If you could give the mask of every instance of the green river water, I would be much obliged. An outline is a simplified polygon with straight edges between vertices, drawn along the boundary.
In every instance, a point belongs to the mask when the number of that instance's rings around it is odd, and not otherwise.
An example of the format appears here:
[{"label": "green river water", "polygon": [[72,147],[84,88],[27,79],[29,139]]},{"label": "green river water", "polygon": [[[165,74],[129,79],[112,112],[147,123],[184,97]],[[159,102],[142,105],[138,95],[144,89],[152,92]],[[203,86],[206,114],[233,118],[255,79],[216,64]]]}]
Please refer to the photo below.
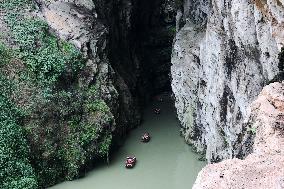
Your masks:
[{"label": "green river water", "polygon": [[[145,109],[143,122],[141,126],[131,132],[124,144],[113,156],[109,165],[101,165],[96,167],[83,178],[74,181],[64,182],[49,189],[190,189],[193,185],[199,171],[205,166],[205,162],[198,161],[198,156],[192,152],[190,147],[186,144],[185,144],[183,139],[179,134],[179,124],[175,114],[175,110],[171,101],[169,100],[165,100],[162,102],[154,102]],[[137,165],[132,169],[126,169],[124,166],[125,157],[129,155],[135,155],[137,159]],[[140,143],[140,137],[145,131],[149,132],[152,137],[150,143]],[[156,115],[152,112],[155,107],[161,108],[161,115]]]}]

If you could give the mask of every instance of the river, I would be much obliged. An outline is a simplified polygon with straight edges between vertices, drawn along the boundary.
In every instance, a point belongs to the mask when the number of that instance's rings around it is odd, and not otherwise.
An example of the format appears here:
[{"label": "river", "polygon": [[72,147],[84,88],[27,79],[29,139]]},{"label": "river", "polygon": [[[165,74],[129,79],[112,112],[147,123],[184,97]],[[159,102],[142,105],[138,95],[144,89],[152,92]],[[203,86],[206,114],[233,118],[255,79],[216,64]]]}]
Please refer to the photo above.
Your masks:
[{"label": "river", "polygon": [[[73,181],[64,182],[49,189],[187,189],[191,188],[196,178],[199,171],[205,166],[205,162],[198,161],[198,157],[184,141],[182,137],[179,136],[179,124],[175,114],[175,110],[170,100],[165,100],[166,98],[161,102],[154,102],[145,109],[143,124],[131,132],[127,138],[124,145],[113,156],[109,165],[102,165],[95,167],[95,169],[87,174],[84,178]],[[137,165],[132,169],[126,169],[124,166],[125,157],[129,155],[135,155],[137,159]],[[140,143],[140,137],[145,131],[149,132],[152,137],[150,143]],[[152,112],[155,107],[159,107],[161,110],[161,114],[156,115]]]}]

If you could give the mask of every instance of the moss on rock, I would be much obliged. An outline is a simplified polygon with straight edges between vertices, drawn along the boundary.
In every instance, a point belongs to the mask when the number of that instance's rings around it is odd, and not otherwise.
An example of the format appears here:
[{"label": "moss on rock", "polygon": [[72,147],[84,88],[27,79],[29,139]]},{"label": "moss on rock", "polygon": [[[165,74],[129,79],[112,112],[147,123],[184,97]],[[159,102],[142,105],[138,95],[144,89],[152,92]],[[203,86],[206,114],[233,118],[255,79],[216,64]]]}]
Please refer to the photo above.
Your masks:
[{"label": "moss on rock", "polygon": [[[9,50],[4,45],[0,45],[1,66],[0,74],[6,77],[0,81],[1,89],[6,96],[4,100],[0,99],[0,104],[8,102],[15,105],[8,106],[17,108],[24,112],[19,121],[16,114],[11,114],[10,109],[1,108],[0,113],[14,121],[8,123],[0,121],[0,138],[5,139],[8,133],[10,137],[11,145],[19,143],[24,146],[16,151],[7,152],[10,158],[7,162],[1,162],[0,166],[9,169],[11,176],[1,172],[0,179],[3,175],[3,186],[16,186],[20,188],[37,188],[37,181],[40,188],[50,186],[64,180],[71,180],[80,176],[86,164],[93,163],[96,158],[107,158],[112,139],[112,127],[115,122],[111,111],[103,98],[100,85],[100,78],[96,78],[96,82],[85,86],[79,86],[80,75],[84,73],[86,62],[81,52],[69,43],[60,40],[49,32],[48,24],[32,15],[34,7],[32,0],[7,0],[0,5],[0,9],[4,14],[4,20],[11,32],[13,44],[7,44],[13,48]],[[9,161],[17,161],[14,165],[8,166]],[[23,154],[20,158],[17,155],[19,151],[23,150]],[[1,151],[0,156],[6,153]],[[2,144],[0,140],[0,148]]]}]

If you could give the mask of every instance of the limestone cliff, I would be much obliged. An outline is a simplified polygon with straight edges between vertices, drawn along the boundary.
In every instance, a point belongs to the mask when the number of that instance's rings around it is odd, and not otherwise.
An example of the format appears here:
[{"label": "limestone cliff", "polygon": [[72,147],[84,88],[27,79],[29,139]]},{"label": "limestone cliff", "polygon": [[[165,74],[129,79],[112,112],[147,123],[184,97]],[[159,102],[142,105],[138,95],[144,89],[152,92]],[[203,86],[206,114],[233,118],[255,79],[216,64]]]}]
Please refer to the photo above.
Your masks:
[{"label": "limestone cliff", "polygon": [[[139,106],[133,96],[133,87],[126,81],[131,80],[131,77],[123,77],[122,72],[114,68],[110,61],[109,56],[112,48],[109,40],[110,32],[109,33],[110,27],[105,21],[103,14],[110,16],[108,11],[113,11],[114,6],[113,3],[107,4],[89,0],[81,1],[73,1],[64,0],[60,1],[38,1],[40,10],[39,12],[39,16],[46,20],[51,28],[58,36],[60,38],[75,44],[77,48],[81,50],[89,60],[88,61],[88,68],[84,74],[89,76],[82,83],[87,85],[95,80],[100,80],[104,98],[108,104],[112,109],[113,114],[115,115],[117,128],[116,131],[119,135],[124,135],[127,130],[134,127],[139,123],[140,117]],[[125,11],[132,7],[122,7],[121,11]],[[128,27],[122,20],[121,26]],[[124,18],[129,20],[129,17]]]},{"label": "limestone cliff", "polygon": [[[129,130],[137,126],[140,121],[140,109],[151,96],[165,90],[170,90],[170,65],[172,40],[175,33],[175,10],[173,0],[157,0],[153,2],[149,0],[111,0],[6,0],[0,3],[0,83],[1,93],[22,111],[22,117],[16,119],[24,139],[27,143],[21,142],[28,151],[23,158],[27,164],[30,172],[26,171],[35,180],[34,185],[38,184],[40,189],[57,183],[64,180],[71,180],[82,176],[100,159],[108,159],[112,147],[119,146],[122,140]],[[5,179],[4,184],[10,186],[10,177],[20,182],[24,176],[16,174],[8,175],[8,171],[4,173],[0,171],[0,175],[4,175]],[[0,139],[0,147],[5,144],[5,140],[1,140],[2,133]],[[1,114],[5,122],[8,117]],[[7,107],[6,100],[0,99]],[[15,182],[18,188],[24,188]],[[0,132],[6,127],[0,127]],[[15,168],[11,166],[7,170]],[[4,163],[8,162],[8,157]]]},{"label": "limestone cliff", "polygon": [[236,159],[228,160],[224,160],[223,162],[214,164],[208,165],[200,172],[193,188],[196,189],[213,189],[218,188],[222,189],[233,188],[237,189],[240,188],[247,188],[245,189],[256,188],[263,189],[272,188],[279,189],[284,188],[284,172],[283,168],[284,164],[284,121],[283,117],[284,109],[284,83],[274,83],[265,87],[259,96],[248,109],[248,119],[244,122],[244,126],[247,130],[246,139],[249,135],[254,137],[253,153],[243,160]]},{"label": "limestone cliff", "polygon": [[248,113],[247,108],[266,84],[278,74],[278,54],[283,43],[283,28],[284,10],[282,1],[270,0],[266,1],[258,0],[254,1],[248,0],[204,0],[200,1],[186,0],[177,15],[177,25],[178,30],[174,43],[172,54],[172,88],[175,95],[178,117],[182,125],[182,132],[187,142],[194,145],[198,151],[204,153],[208,161],[217,161],[239,155],[238,139],[243,131],[242,122]]}]

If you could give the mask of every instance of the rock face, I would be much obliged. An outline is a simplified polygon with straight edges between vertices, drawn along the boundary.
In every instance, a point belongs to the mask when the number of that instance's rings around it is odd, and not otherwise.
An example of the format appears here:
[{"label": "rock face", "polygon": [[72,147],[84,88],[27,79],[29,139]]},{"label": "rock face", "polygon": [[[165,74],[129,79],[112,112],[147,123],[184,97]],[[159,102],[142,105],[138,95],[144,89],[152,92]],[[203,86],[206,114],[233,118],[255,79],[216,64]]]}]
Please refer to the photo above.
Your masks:
[{"label": "rock face", "polygon": [[141,73],[140,78],[140,85],[144,86],[147,91],[152,91],[151,94],[157,94],[162,92],[171,90],[170,79],[169,74],[170,76],[171,57],[172,43],[175,33],[175,14],[176,14],[174,1],[170,0],[159,0],[153,1],[145,0],[141,0],[136,2],[134,12],[134,31],[133,35],[136,35],[136,40],[138,44],[137,52],[136,53],[140,62]]},{"label": "rock face", "polygon": [[183,134],[187,142],[193,144],[199,152],[203,152],[208,161],[218,161],[225,158],[232,158],[239,153],[238,144],[238,137],[243,132],[242,123],[247,114],[247,108],[263,88],[279,71],[277,58],[280,48],[283,44],[283,35],[280,31],[283,26],[284,12],[282,1],[271,0],[265,1],[259,0],[255,1],[245,0],[205,0],[199,1],[185,0],[181,10],[177,13],[177,28],[181,28],[176,35],[173,48],[171,74],[172,72],[172,88],[175,95],[178,117],[181,122]]},{"label": "rock face", "polygon": [[[132,86],[126,84],[124,77],[120,76],[121,72],[114,69],[109,58],[109,26],[97,13],[98,7],[90,0],[76,1],[70,0],[52,1],[48,0],[26,1],[9,0],[0,4],[0,22],[4,24],[0,26],[0,31],[6,33],[0,37],[0,54],[3,58],[3,52],[9,52],[9,59],[0,61],[1,88],[3,93],[10,88],[9,83],[16,83],[11,91],[12,95],[7,96],[22,110],[27,112],[21,119],[20,123],[31,150],[28,155],[31,164],[34,170],[40,188],[44,188],[65,180],[71,180],[84,175],[87,170],[91,168],[97,159],[108,159],[109,153],[112,146],[122,140],[122,135],[139,124],[140,118],[139,106],[137,106],[137,100],[132,93]],[[13,45],[19,52],[19,56],[13,54]],[[28,76],[22,80],[22,75]],[[18,170],[14,172],[22,172]]]},{"label": "rock face", "polygon": [[136,0],[132,1],[128,0],[112,1],[108,2],[101,0],[97,0],[96,4],[98,8],[98,15],[109,29],[109,47],[110,51],[109,56],[114,70],[125,80],[125,84],[129,87],[131,94],[138,99],[142,103],[152,95],[161,91],[170,89],[170,79],[169,75],[170,71],[170,62],[172,41],[175,32],[174,29],[175,21],[174,17],[175,13],[175,8],[173,2],[168,0],[156,0],[152,1],[148,0]]},{"label": "rock face", "polygon": [[247,135],[255,135],[253,149],[253,153],[243,160],[236,159],[226,160],[220,163],[208,165],[200,172],[193,188],[195,189],[224,188],[244,188],[248,189],[253,188],[258,188],[262,189],[271,188],[280,189],[284,188],[284,120],[284,83],[274,83],[265,87],[255,102],[253,102],[248,111],[248,120],[245,121],[244,125],[248,131]]},{"label": "rock face", "polygon": [[108,39],[109,31],[107,26],[98,18],[98,14],[95,8],[102,8],[95,6],[93,1],[89,0],[81,1],[76,1],[63,0],[59,1],[38,1],[40,8],[39,16],[48,22],[51,29],[57,34],[59,38],[72,43],[85,54],[84,55],[88,60],[87,65],[88,69],[85,69],[84,73],[82,73],[81,85],[88,85],[95,79],[100,81],[101,85],[100,86],[104,94],[104,99],[112,109],[113,114],[115,115],[118,128],[116,131],[121,134],[126,132],[126,130],[137,125],[140,119],[140,114],[129,88],[125,83],[124,79],[116,72],[113,69],[108,56],[109,54],[109,43]]}]

